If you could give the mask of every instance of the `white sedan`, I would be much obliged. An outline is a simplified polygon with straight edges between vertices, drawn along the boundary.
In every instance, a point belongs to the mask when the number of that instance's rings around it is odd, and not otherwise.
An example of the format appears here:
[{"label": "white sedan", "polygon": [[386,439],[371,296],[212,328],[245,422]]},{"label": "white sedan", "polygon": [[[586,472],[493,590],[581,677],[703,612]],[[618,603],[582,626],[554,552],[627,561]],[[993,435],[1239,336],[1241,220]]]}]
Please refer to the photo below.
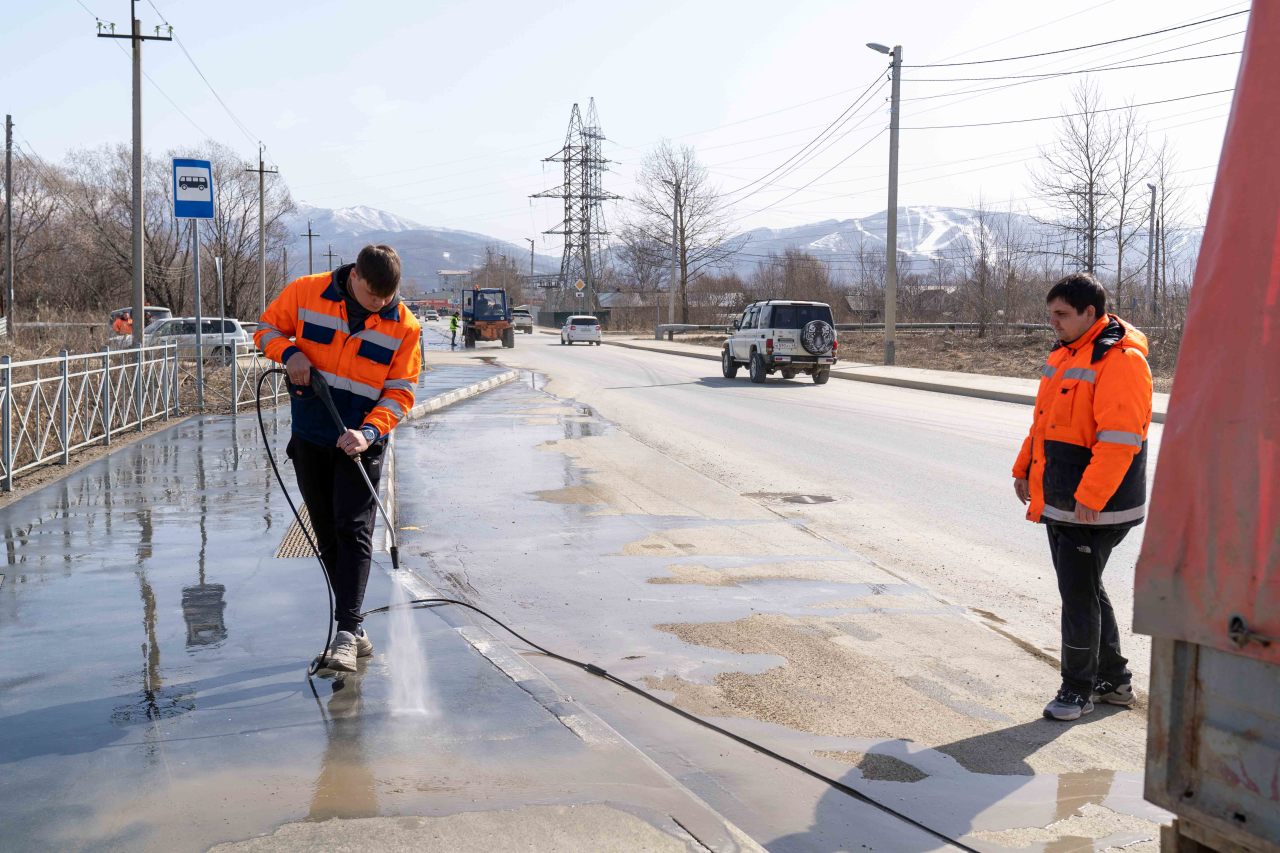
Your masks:
[{"label": "white sedan", "polygon": [[563,326],[560,333],[560,345],[570,345],[576,342],[594,343],[598,347],[601,343],[601,333],[600,322],[596,317],[587,315],[576,315],[570,317]]}]

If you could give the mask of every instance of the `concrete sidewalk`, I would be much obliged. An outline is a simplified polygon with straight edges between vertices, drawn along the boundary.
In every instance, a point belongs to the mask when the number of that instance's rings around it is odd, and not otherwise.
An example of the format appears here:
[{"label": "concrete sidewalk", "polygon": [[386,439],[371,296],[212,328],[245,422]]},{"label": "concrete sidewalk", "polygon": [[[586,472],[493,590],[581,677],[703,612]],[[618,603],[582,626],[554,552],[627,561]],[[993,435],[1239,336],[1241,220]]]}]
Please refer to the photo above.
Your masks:
[{"label": "concrete sidewalk", "polygon": [[[891,367],[851,362],[840,362],[830,375],[835,378],[1030,405],[1034,405],[1039,379],[1019,378],[895,366]],[[605,336],[604,343],[625,348],[665,354],[720,361],[720,349],[704,345],[673,341],[661,341],[642,339],[619,339]],[[1169,399],[1169,394],[1157,393],[1153,395],[1153,420],[1157,423],[1164,423]]]},{"label": "concrete sidewalk", "polygon": [[[292,518],[268,465],[254,418],[199,417],[138,441],[0,510],[7,556],[0,593],[0,641],[8,652],[0,683],[0,818],[7,848],[170,850],[240,849],[491,850],[510,837],[532,850],[759,850],[695,796],[567,697],[538,696],[499,661],[519,661],[504,645],[449,625],[436,611],[416,611],[397,624],[384,615],[370,617],[366,627],[378,650],[353,677],[307,681],[304,668],[324,640],[328,597],[315,559],[273,557]],[[477,384],[477,374],[499,370],[441,365],[425,379],[434,396]],[[385,554],[376,554],[365,606],[381,606],[396,594]],[[289,434],[287,409],[269,416],[267,433],[291,489],[294,480],[282,453]],[[396,695],[413,660],[426,660],[425,697]],[[429,437],[432,421],[426,418],[403,428]],[[425,699],[426,713],[410,712],[413,698]]]}]

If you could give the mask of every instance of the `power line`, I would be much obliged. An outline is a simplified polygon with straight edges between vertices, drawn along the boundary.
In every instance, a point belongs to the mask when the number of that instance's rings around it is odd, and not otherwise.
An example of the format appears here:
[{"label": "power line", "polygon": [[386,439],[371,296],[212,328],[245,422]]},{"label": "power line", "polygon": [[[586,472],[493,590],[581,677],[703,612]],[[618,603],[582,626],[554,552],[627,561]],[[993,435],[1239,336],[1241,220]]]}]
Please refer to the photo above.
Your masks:
[{"label": "power line", "polygon": [[[920,78],[904,79],[904,82],[964,82],[1006,80],[1025,80],[1032,81],[1055,78],[1069,75],[1150,67],[1228,56],[1239,56],[1243,51],[1232,51],[1219,53],[1137,64],[1100,66],[1091,68],[1034,74],[965,78]],[[903,100],[917,101],[963,93],[946,93],[946,94],[908,98]],[[967,90],[971,92],[982,92],[1005,88],[1001,86],[988,89]]]},{"label": "power line", "polygon": [[[246,125],[237,117],[211,83],[195,61],[180,38],[175,35],[174,39],[191,65],[237,127],[248,139],[252,145],[260,143],[260,138],[250,132]],[[152,0],[147,0],[148,3],[165,24],[172,29],[171,25]]]},{"label": "power line", "polygon": [[1179,97],[1117,107],[1100,109],[1082,112],[1017,119],[978,123],[973,123],[950,125],[903,127],[902,130],[922,130],[955,129],[1004,125],[1025,123],[1075,117],[1085,115],[1123,110],[1168,103],[1209,96],[1234,92],[1234,88],[1200,93]]},{"label": "power line", "polygon": [[728,191],[725,195],[734,195],[765,180],[786,167],[790,163],[803,155],[812,147],[818,144],[835,131],[838,127],[851,120],[864,99],[873,94],[873,90],[877,90],[885,85],[882,75],[878,73],[869,86],[822,131],[780,164],[764,175],[734,190]]},{"label": "power line", "polygon": [[1153,36],[1227,19],[1249,13],[1248,9],[1163,29],[1086,45],[1024,55],[963,62],[910,65],[902,66],[909,68],[932,68],[968,66],[1037,58],[1105,46]]}]

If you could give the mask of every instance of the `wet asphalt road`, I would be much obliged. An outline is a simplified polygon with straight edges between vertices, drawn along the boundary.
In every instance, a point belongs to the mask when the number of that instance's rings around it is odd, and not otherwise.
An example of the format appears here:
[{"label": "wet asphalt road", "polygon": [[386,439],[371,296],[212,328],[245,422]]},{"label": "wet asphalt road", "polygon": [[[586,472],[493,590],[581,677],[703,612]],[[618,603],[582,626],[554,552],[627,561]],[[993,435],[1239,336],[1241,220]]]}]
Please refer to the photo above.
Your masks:
[{"label": "wet asphalt road", "polygon": [[[6,650],[0,678],[0,850],[193,850],[265,836],[253,849],[327,849],[360,837],[363,849],[433,849],[430,839],[454,838],[449,849],[492,850],[493,838],[513,833],[542,840],[540,848],[691,850],[693,834],[719,850],[737,847],[719,817],[549,684],[518,678],[517,658],[457,632],[433,610],[412,613],[414,634],[392,640],[387,617],[371,617],[366,627],[378,650],[354,677],[305,679],[306,664],[323,643],[327,600],[314,559],[279,559],[275,555],[292,518],[273,478],[253,418],[195,418],[139,441],[0,509],[7,553],[0,567],[0,646]],[[405,714],[394,689],[405,680],[395,661],[427,660],[426,714]],[[376,556],[365,605],[374,607],[392,599],[386,553]],[[477,365],[429,374],[423,385],[440,391],[494,370]],[[269,440],[280,455],[288,435],[288,417],[268,414]],[[425,469],[432,478],[456,481],[462,472],[446,464]],[[466,439],[445,452],[453,460],[470,452]],[[399,814],[435,818],[431,826],[404,822]]]}]

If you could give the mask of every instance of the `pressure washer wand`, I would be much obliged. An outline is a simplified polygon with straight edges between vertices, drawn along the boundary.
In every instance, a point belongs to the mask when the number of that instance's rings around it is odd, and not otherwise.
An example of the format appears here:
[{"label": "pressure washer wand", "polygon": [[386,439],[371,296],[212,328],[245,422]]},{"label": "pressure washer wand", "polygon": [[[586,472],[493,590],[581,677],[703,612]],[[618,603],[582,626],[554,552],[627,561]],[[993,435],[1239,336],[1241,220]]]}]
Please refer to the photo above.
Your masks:
[{"label": "pressure washer wand", "polygon": [[[381,500],[362,463],[360,453],[350,456],[359,471],[383,519],[392,543],[389,548],[393,569],[399,571],[398,550],[398,542],[394,527]],[[329,413],[340,433],[345,432],[348,428],[342,420],[332,399],[329,385],[323,374],[313,368],[310,372],[311,386]]]}]

